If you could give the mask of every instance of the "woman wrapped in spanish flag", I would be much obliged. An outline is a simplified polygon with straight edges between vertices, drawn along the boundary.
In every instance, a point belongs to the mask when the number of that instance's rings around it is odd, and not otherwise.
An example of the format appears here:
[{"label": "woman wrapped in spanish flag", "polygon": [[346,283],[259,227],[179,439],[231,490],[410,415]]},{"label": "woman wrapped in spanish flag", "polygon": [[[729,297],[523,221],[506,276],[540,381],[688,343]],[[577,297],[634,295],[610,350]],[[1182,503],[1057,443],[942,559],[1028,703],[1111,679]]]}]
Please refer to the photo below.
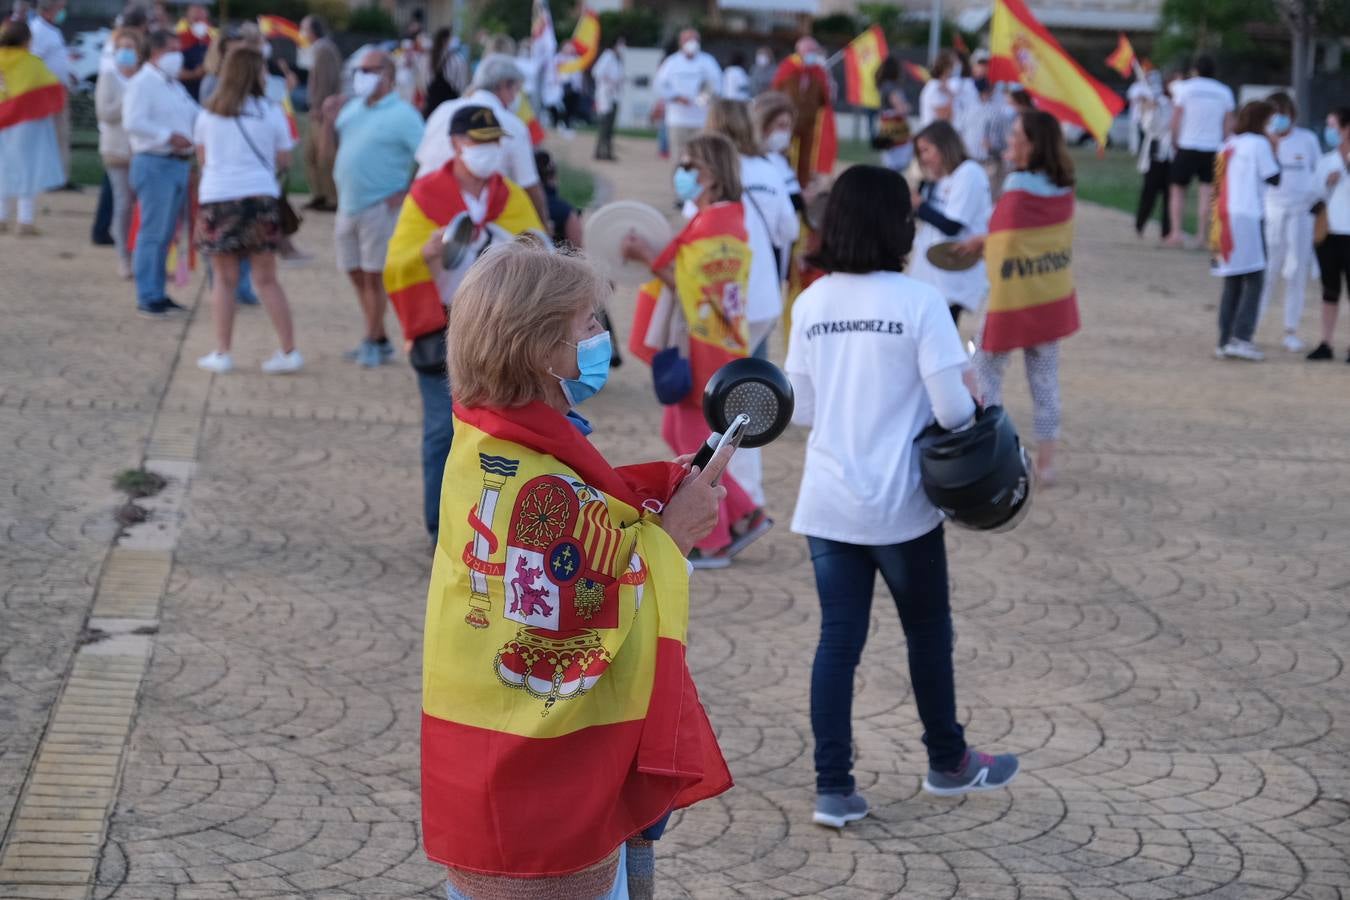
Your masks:
[{"label": "woman wrapped in spanish flag", "polygon": [[0,20],[0,233],[8,230],[11,197],[17,205],[18,235],[33,236],[39,234],[34,222],[36,195],[63,185],[67,179],[61,165],[54,117],[66,104],[65,90],[47,66],[28,50],[32,36],[28,25],[19,18]]},{"label": "woman wrapped in spanish flag", "polygon": [[515,241],[491,247],[466,273],[450,311],[447,358],[455,392],[455,439],[445,472],[439,537],[429,591],[425,631],[422,732],[423,838],[429,857],[447,866],[449,899],[651,897],[652,846],[669,812],[724,792],[732,781],[685,661],[690,577],[684,554],[713,527],[724,491],[714,483],[731,454],[725,450],[700,473],[669,462],[613,469],[587,439],[590,426],[574,409],[604,386],[609,372],[610,338],[596,316],[610,287],[584,260]]},{"label": "woman wrapped in spanish flag", "polygon": [[[702,134],[686,144],[674,176],[675,193],[682,203],[693,202],[697,212],[669,245],[659,252],[636,234],[627,235],[621,248],[625,257],[646,263],[677,299],[688,333],[692,387],[680,402],[665,406],[662,435],[676,454],[692,454],[701,448],[712,432],[703,417],[701,399],[708,380],[724,364],[752,353],[747,315],[751,257],[742,196],[739,156],[730,141],[720,134]],[[733,556],[769,530],[773,523],[732,477],[723,479],[728,492],[716,528],[696,546],[690,561],[695,568],[724,568]]]},{"label": "woman wrapped in spanish flag", "polygon": [[1039,109],[1020,112],[1011,129],[1005,159],[1011,169],[989,220],[988,233],[961,241],[961,247],[973,256],[983,251],[990,290],[986,317],[981,330],[974,368],[983,405],[1002,405],[1002,382],[1013,351],[1022,349],[1033,408],[1033,426],[1037,444],[1036,464],[1038,480],[1047,485],[1055,481],[1054,458],[1060,432],[1059,341],[1078,331],[1080,323],[1072,270],[1075,171],[1058,120]]}]

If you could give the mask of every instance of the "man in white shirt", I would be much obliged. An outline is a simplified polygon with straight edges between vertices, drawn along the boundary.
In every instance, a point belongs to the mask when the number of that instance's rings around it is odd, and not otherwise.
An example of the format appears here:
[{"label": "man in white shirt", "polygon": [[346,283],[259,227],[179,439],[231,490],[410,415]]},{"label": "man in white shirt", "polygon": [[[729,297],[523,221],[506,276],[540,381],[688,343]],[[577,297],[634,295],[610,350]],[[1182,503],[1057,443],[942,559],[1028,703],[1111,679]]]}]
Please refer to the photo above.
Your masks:
[{"label": "man in white shirt", "polygon": [[1231,89],[1213,78],[1215,68],[1213,60],[1204,54],[1195,58],[1192,77],[1174,85],[1172,91],[1174,109],[1172,123],[1172,134],[1175,153],[1171,166],[1172,181],[1170,202],[1171,228],[1166,245],[1179,247],[1185,244],[1182,228],[1187,189],[1192,180],[1198,180],[1198,234],[1202,240],[1208,231],[1215,156],[1226,137],[1232,132],[1236,102]]},{"label": "man in white shirt", "polygon": [[600,55],[591,71],[595,84],[595,107],[599,118],[597,139],[594,156],[596,160],[617,161],[613,152],[613,133],[625,77],[623,59],[627,42],[619,36]]},{"label": "man in white shirt", "polygon": [[1268,263],[1258,310],[1258,326],[1273,293],[1273,286],[1282,274],[1285,280],[1284,305],[1284,348],[1290,352],[1299,352],[1305,348],[1297,333],[1304,306],[1307,282],[1310,274],[1313,245],[1313,216],[1311,209],[1320,200],[1321,191],[1313,176],[1322,152],[1317,136],[1307,129],[1294,127],[1298,110],[1289,94],[1278,91],[1265,99],[1277,110],[1268,129],[1277,140],[1276,157],[1280,167],[1280,182],[1266,190],[1264,230]]},{"label": "man in white shirt", "polygon": [[[37,0],[35,14],[30,17],[28,24],[32,34],[30,52],[39,57],[67,91],[76,84],[71,71],[67,46],[60,28],[66,17],[66,0]],[[61,156],[62,169],[68,179],[64,189],[79,190],[69,181],[70,169],[70,105],[67,101],[55,118],[58,145]]]},{"label": "man in white shirt", "polygon": [[139,312],[150,318],[163,318],[184,309],[165,295],[166,261],[180,216],[186,214],[193,130],[199,108],[178,78],[184,62],[177,37],[172,31],[156,30],[148,34],[149,60],[126,85],[123,108],[123,122],[131,147],[130,183],[140,208],[140,222],[133,262]]},{"label": "man in white shirt", "polygon": [[662,62],[655,77],[654,86],[657,95],[665,104],[665,121],[672,159],[681,159],[686,144],[703,129],[706,123],[708,108],[705,96],[718,96],[721,86],[722,72],[714,58],[701,50],[700,36],[698,30],[690,28],[679,32],[680,49]]},{"label": "man in white shirt", "polygon": [[524,76],[515,59],[503,54],[489,54],[479,63],[469,93],[460,98],[442,103],[428,118],[423,138],[415,156],[418,166],[417,179],[439,170],[455,155],[449,133],[449,125],[458,109],[470,106],[486,106],[492,110],[505,135],[501,142],[504,152],[503,175],[526,191],[543,221],[547,219],[547,199],[539,178],[528,128],[521,119],[512,112],[524,85]]}]

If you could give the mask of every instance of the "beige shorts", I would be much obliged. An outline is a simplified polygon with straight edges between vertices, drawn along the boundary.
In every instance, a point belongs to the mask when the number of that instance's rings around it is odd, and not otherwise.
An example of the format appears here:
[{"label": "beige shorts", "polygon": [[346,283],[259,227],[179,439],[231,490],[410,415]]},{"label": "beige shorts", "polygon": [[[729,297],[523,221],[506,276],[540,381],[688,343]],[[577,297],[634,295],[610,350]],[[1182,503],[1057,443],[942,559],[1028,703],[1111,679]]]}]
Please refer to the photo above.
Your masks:
[{"label": "beige shorts", "polygon": [[351,214],[340,211],[336,214],[334,229],[337,267],[344,272],[359,270],[366,272],[383,272],[387,247],[395,229],[400,207],[392,208],[383,200],[357,212]]}]

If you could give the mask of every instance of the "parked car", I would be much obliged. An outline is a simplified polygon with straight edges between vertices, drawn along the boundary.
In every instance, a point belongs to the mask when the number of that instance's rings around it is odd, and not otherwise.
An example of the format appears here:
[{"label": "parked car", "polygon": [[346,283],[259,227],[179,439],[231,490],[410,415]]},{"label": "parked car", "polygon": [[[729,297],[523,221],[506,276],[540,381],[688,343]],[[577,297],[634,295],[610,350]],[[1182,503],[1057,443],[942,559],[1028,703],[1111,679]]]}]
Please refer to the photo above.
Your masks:
[{"label": "parked car", "polygon": [[104,45],[111,35],[110,28],[101,28],[97,30],[77,33],[67,47],[71,70],[78,83],[78,90],[92,92],[99,72],[101,56]]}]

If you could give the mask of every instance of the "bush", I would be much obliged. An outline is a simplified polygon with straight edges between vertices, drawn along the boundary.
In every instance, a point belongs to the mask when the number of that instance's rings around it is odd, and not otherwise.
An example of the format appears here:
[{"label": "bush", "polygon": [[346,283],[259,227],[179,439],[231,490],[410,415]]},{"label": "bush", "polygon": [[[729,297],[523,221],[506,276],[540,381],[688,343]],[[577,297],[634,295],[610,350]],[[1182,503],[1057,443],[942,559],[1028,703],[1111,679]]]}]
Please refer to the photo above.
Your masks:
[{"label": "bush", "polygon": [[623,36],[630,46],[641,47],[656,47],[661,45],[662,21],[660,16],[651,9],[636,8],[619,12],[603,12],[599,14],[601,28],[602,40],[607,40],[613,37]]},{"label": "bush", "polygon": [[399,30],[397,25],[388,12],[376,5],[369,5],[357,9],[352,12],[348,21],[347,30],[353,32],[365,35],[385,37],[397,37]]},{"label": "bush", "polygon": [[348,28],[352,12],[350,3],[345,0],[309,0],[308,4],[310,12],[322,18],[331,30],[344,30]]},{"label": "bush", "polygon": [[303,0],[231,0],[228,7],[230,21],[254,20],[261,15],[277,15],[298,23],[309,11],[309,4]]}]

